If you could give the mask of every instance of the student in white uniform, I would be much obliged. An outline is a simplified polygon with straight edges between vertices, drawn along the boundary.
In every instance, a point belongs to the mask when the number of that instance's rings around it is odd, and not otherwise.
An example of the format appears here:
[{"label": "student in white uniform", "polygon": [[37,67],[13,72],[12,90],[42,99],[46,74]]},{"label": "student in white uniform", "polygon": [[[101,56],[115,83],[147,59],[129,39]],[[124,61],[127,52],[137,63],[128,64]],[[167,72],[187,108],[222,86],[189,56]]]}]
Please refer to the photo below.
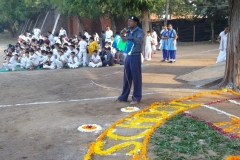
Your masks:
[{"label": "student in white uniform", "polygon": [[67,32],[66,31],[62,26],[59,32],[59,36],[66,35],[67,37]]},{"label": "student in white uniform", "polygon": [[105,37],[105,42],[111,42],[111,38],[113,35],[113,31],[109,29],[111,28],[108,26],[106,26],[107,29],[105,33],[106,39]]},{"label": "student in white uniform", "polygon": [[153,28],[152,35],[152,42],[153,40],[152,47],[152,53],[155,54],[156,54],[156,47],[158,42],[157,41],[157,34],[155,30],[155,28]]},{"label": "student in white uniform", "polygon": [[48,55],[47,57],[47,52],[44,50],[41,51],[41,56],[39,60],[39,62],[41,67],[41,69],[44,63],[47,59]]},{"label": "student in white uniform", "polygon": [[26,55],[22,58],[21,63],[21,67],[25,69],[30,69],[31,65],[31,63],[29,55],[29,51],[26,51],[25,54]]},{"label": "student in white uniform", "polygon": [[34,68],[38,67],[39,63],[39,61],[40,57],[36,54],[34,52],[31,48],[29,52],[30,53],[30,57],[31,67],[30,69],[34,69]]},{"label": "student in white uniform", "polygon": [[75,55],[75,52],[71,52],[71,55],[69,59],[68,58],[68,63],[67,64],[69,68],[78,68],[80,63],[79,63],[78,59]]},{"label": "student in white uniform", "polygon": [[54,45],[55,43],[54,37],[52,33],[49,31],[48,32],[48,38],[50,42],[50,46]]},{"label": "student in white uniform", "polygon": [[18,56],[18,55],[15,54],[14,56],[7,55],[6,60],[5,64],[4,62],[3,65],[6,71],[13,70],[11,71],[15,71],[15,68],[18,62],[17,60]]},{"label": "student in white uniform", "polygon": [[226,55],[227,43],[229,28],[228,26],[224,28],[226,29],[220,33],[218,37],[218,41],[220,42],[219,50],[220,50],[216,63],[218,63],[226,60]]},{"label": "student in white uniform", "polygon": [[55,69],[55,57],[53,56],[53,52],[49,51],[51,52],[48,52],[48,56],[46,61],[44,62],[43,67],[45,69]]},{"label": "student in white uniform", "polygon": [[35,27],[33,31],[34,34],[34,38],[38,39],[38,37],[41,32],[41,30],[37,27]]},{"label": "student in white uniform", "polygon": [[151,35],[151,32],[149,31],[147,31],[146,41],[145,48],[145,60],[148,60],[146,61],[151,60],[151,58],[152,48],[151,43],[153,39]]},{"label": "student in white uniform", "polygon": [[101,66],[102,66],[102,62],[100,57],[97,53],[97,49],[96,51],[95,49],[90,60],[89,67],[93,67],[93,68],[97,67],[97,68]]},{"label": "student in white uniform", "polygon": [[80,52],[79,50],[78,58],[80,62],[82,58],[82,60],[83,66],[86,66],[87,56],[87,47],[86,36],[83,36],[78,44],[79,46]]},{"label": "student in white uniform", "polygon": [[62,51],[59,51],[60,58],[55,60],[55,65],[56,63],[57,69],[58,69],[62,68],[67,64],[68,60],[64,55]]}]

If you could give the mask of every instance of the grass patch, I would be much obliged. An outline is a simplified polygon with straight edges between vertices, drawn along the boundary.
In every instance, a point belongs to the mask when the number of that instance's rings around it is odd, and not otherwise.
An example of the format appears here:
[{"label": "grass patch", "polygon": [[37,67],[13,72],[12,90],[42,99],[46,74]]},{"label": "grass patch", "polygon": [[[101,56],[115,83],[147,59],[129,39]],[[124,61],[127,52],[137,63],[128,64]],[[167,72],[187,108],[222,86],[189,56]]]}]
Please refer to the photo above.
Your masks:
[{"label": "grass patch", "polygon": [[201,121],[195,119],[191,117],[186,116],[182,114],[180,114],[170,119],[159,128],[155,132],[151,137],[150,142],[154,147],[150,152],[154,152],[157,158],[154,159],[159,160],[184,160],[193,159],[216,160],[220,160],[224,159],[227,155],[240,155],[240,143],[239,139],[231,139],[223,135],[205,123]]}]

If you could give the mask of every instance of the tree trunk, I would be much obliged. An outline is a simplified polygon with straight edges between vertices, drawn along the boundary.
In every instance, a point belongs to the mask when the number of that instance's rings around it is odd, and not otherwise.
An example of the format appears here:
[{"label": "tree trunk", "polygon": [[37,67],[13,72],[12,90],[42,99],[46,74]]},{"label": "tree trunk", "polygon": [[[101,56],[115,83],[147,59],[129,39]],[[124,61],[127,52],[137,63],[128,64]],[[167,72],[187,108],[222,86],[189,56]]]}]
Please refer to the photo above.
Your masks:
[{"label": "tree trunk", "polygon": [[211,39],[213,45],[214,42],[214,21],[211,21],[211,30],[212,34]]},{"label": "tree trunk", "polygon": [[84,34],[84,30],[85,30],[84,26],[82,22],[84,22],[82,20],[78,15],[78,27],[79,25],[78,31],[82,33],[83,34]]},{"label": "tree trunk", "polygon": [[165,16],[164,25],[167,25],[168,16],[169,12],[169,6],[170,0],[167,0],[166,5],[166,11]]},{"label": "tree trunk", "polygon": [[239,11],[240,5],[240,1],[238,0],[229,0],[230,8],[230,29],[228,37],[227,56],[226,66],[225,70],[225,74],[223,79],[221,83],[220,82],[220,86],[226,86],[235,90],[239,90],[240,80],[240,33],[240,9]]},{"label": "tree trunk", "polygon": [[116,19],[114,15],[113,14],[110,18],[111,22],[111,30],[113,31],[113,35],[117,34],[116,33],[116,25],[115,21]]},{"label": "tree trunk", "polygon": [[[147,31],[149,31],[149,13],[148,8],[143,8],[141,12],[142,14],[142,29],[145,34],[144,41],[144,42],[143,46],[146,46],[145,45]],[[145,55],[145,51],[144,47],[143,48],[142,54]]]}]

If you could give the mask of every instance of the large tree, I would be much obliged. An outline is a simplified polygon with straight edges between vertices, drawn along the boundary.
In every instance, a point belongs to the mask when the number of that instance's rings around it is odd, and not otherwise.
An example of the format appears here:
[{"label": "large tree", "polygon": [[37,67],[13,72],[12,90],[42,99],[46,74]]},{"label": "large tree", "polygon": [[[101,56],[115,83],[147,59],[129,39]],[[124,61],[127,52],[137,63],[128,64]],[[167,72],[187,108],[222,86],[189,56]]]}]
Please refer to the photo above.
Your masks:
[{"label": "large tree", "polygon": [[229,1],[230,11],[230,31],[228,37],[227,57],[225,72],[225,76],[224,76],[223,80],[220,85],[225,87],[226,86],[227,86],[236,90],[239,90],[240,88],[240,8],[240,1],[238,0],[227,0]]},{"label": "large tree", "polygon": [[[12,37],[16,36],[17,30],[18,30],[18,26],[20,23],[20,22],[25,20],[39,11],[39,0],[0,0],[0,24],[11,33]],[[42,2],[41,5],[43,4]]]}]

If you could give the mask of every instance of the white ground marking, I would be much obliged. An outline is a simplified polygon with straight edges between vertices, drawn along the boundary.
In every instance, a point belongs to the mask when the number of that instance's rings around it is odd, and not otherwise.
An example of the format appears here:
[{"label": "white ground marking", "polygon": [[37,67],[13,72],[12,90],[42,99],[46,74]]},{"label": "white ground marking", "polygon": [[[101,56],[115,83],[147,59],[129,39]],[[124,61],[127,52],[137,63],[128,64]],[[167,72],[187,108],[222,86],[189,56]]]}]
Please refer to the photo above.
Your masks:
[{"label": "white ground marking", "polygon": [[[104,100],[117,98],[119,96],[115,96],[111,97],[105,97],[93,98],[79,99],[67,100],[59,101],[55,101],[39,102],[34,102],[28,103],[16,104],[0,105],[0,108],[13,107],[24,106],[37,105],[52,104],[64,103],[75,102],[87,101],[91,101]],[[150,95],[159,93],[163,93],[161,92],[153,92],[151,93],[144,93],[141,95]],[[130,98],[133,95],[129,95]]]},{"label": "white ground marking", "polygon": [[203,107],[213,110],[217,111],[218,113],[226,115],[230,117],[231,116],[233,116],[238,118],[240,118],[236,116],[221,110],[211,106],[207,105],[202,105]]},{"label": "white ground marking", "polygon": [[229,102],[235,104],[240,105],[240,103],[235,100],[228,100]]}]

